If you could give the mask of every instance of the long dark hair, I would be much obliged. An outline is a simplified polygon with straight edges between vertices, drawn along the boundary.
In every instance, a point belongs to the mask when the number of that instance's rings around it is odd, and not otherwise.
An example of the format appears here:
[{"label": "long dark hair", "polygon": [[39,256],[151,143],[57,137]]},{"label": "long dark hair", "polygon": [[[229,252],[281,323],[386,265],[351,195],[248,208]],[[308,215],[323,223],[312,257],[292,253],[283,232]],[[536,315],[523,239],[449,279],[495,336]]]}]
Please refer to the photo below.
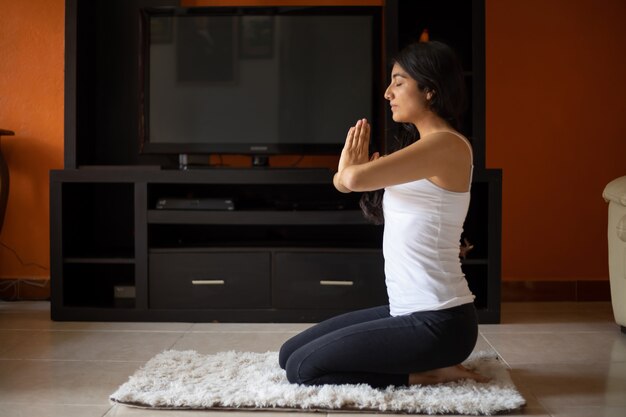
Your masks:
[{"label": "long dark hair", "polygon": [[[444,43],[436,41],[420,42],[410,44],[401,50],[392,61],[392,65],[396,63],[417,82],[418,89],[423,92],[432,92],[432,98],[428,101],[429,109],[446,121],[455,129],[460,129],[462,115],[466,108],[465,82],[462,66],[455,52]],[[364,193],[360,201],[360,205],[366,219],[376,224],[384,223],[382,205],[383,189]],[[394,138],[394,143],[390,144],[388,153],[392,153],[409,145],[419,140],[419,133],[414,125],[410,123],[403,123],[398,133]]]}]

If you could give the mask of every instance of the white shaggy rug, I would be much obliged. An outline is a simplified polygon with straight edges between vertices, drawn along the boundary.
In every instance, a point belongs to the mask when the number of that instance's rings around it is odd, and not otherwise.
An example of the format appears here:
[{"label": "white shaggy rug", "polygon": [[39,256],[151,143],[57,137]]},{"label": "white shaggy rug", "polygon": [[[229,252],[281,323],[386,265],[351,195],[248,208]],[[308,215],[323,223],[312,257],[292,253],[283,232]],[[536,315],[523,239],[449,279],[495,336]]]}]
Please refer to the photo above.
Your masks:
[{"label": "white shaggy rug", "polygon": [[178,351],[170,350],[159,354],[150,360],[114,393],[110,397],[111,402],[137,407],[165,409],[257,409],[318,411],[341,410],[389,413],[489,415],[518,408],[525,404],[525,400],[516,389],[506,368],[493,353],[477,352],[463,364],[469,368],[491,378],[490,383],[478,383],[468,380],[431,386],[391,387],[384,389],[375,389],[365,384],[349,385],[305,386],[288,383],[284,372],[278,365],[278,352],[257,353],[228,351],[210,355],[203,355],[193,351]]}]

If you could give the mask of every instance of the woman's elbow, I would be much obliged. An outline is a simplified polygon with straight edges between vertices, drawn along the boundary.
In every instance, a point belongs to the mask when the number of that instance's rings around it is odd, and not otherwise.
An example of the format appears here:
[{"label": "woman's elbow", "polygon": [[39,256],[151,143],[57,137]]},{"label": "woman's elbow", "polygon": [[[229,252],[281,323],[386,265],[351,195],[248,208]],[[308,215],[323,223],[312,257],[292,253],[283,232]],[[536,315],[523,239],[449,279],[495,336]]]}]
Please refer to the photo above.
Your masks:
[{"label": "woman's elbow", "polygon": [[362,191],[363,184],[360,176],[358,170],[354,169],[354,167],[347,167],[343,172],[341,178],[341,184],[345,187],[351,191]]}]

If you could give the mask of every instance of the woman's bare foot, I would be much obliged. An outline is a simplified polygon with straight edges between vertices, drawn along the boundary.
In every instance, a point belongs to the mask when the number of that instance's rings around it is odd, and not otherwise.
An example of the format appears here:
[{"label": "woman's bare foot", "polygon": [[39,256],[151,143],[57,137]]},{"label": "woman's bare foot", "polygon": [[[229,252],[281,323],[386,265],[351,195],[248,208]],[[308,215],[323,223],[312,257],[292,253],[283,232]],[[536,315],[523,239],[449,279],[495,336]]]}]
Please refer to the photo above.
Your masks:
[{"label": "woman's bare foot", "polygon": [[464,379],[470,379],[482,383],[490,381],[490,378],[484,376],[469,370],[460,364],[458,365],[436,369],[428,371],[416,373],[411,373],[409,376],[409,385],[431,385],[448,382],[457,381]]}]

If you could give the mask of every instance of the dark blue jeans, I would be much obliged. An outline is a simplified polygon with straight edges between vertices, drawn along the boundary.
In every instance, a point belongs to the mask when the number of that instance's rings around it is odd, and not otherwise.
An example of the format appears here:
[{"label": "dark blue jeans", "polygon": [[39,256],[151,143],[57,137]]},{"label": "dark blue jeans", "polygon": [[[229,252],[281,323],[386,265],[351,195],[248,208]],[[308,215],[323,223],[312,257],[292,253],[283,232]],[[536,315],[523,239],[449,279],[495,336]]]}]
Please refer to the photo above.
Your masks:
[{"label": "dark blue jeans", "polygon": [[443,310],[419,312],[404,316],[392,317],[386,305],[347,313],[319,323],[288,340],[280,349],[279,364],[284,369],[290,382],[307,385],[342,384],[353,384],[364,383],[376,388],[407,385],[409,373],[425,371],[459,364],[469,356],[476,343],[478,332],[477,316],[473,303]]}]

